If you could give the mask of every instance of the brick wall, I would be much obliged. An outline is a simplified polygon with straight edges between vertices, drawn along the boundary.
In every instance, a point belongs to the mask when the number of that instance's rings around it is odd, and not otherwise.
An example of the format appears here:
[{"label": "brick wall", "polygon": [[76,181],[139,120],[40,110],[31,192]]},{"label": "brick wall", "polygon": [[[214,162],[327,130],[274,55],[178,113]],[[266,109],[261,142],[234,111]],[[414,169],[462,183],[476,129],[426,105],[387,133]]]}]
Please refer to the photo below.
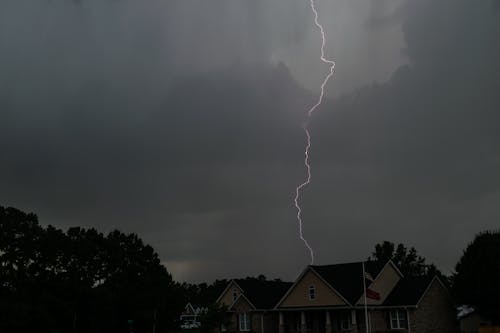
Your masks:
[{"label": "brick wall", "polygon": [[431,285],[416,309],[410,312],[410,317],[411,333],[454,333],[458,331],[457,328],[456,315],[455,310],[448,292],[441,284],[438,280],[434,279]]}]

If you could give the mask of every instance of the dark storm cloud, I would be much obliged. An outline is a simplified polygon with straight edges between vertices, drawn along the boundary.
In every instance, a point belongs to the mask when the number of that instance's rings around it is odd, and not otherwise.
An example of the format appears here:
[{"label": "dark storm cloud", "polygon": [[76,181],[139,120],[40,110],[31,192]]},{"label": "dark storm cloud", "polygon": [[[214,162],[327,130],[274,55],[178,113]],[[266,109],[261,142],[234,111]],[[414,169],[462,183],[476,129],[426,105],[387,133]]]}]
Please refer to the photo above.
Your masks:
[{"label": "dark storm cloud", "polygon": [[419,1],[408,3],[402,10],[404,17],[403,29],[405,34],[410,65],[399,68],[388,83],[365,88],[329,104],[329,112],[321,112],[315,117],[316,144],[313,156],[317,162],[317,175],[307,202],[307,211],[314,212],[317,207],[330,207],[311,217],[313,221],[311,236],[324,254],[329,249],[318,235],[336,231],[342,235],[360,235],[363,244],[370,244],[384,237],[415,244],[429,258],[449,271],[474,232],[497,226],[498,210],[491,208],[498,204],[500,184],[500,131],[499,98],[496,92],[500,84],[500,69],[498,61],[500,55],[499,24],[500,12],[493,2],[472,3],[465,1]]},{"label": "dark storm cloud", "polygon": [[[163,101],[148,112],[130,117],[127,112],[135,97],[116,94],[103,87],[91,87],[81,98],[74,96],[71,105],[71,114],[60,117],[58,124],[52,124],[49,130],[38,127],[20,134],[20,128],[4,128],[4,133],[11,141],[7,144],[21,148],[5,150],[4,161],[14,165],[10,170],[14,179],[28,179],[34,175],[43,187],[36,189],[42,192],[51,191],[62,194],[61,200],[71,200],[58,191],[73,182],[93,193],[95,186],[108,191],[110,197],[124,195],[123,190],[118,190],[115,186],[128,188],[133,191],[139,186],[145,185],[144,190],[172,185],[176,190],[168,194],[166,205],[175,200],[171,209],[185,211],[199,208],[203,201],[193,206],[182,196],[186,194],[194,201],[198,193],[190,193],[197,183],[214,182],[213,177],[230,179],[231,166],[246,168],[253,164],[289,163],[291,156],[300,152],[302,141],[296,130],[300,123],[299,106],[310,102],[299,95],[308,95],[292,83],[285,68],[260,68],[260,73],[236,70],[213,73],[181,80],[166,93]],[[210,208],[219,199],[208,196]],[[225,202],[234,198],[219,198]],[[127,118],[114,117],[118,113]],[[202,187],[196,191],[207,190]],[[36,151],[25,154],[32,149]],[[221,187],[226,185],[223,180]]]},{"label": "dark storm cloud", "polygon": [[[59,1],[1,2],[0,14],[0,203],[40,213],[41,221],[65,227],[73,225],[95,226],[102,230],[116,228],[136,232],[155,247],[176,277],[197,280],[257,273],[290,278],[307,262],[307,253],[298,239],[292,200],[295,185],[302,179],[304,138],[300,128],[306,110],[315,97],[302,87],[301,79],[273,59],[276,50],[307,45],[310,16],[305,2],[223,1],[149,1],[145,2],[127,1]],[[387,82],[362,88],[329,102],[313,117],[313,182],[304,195],[305,231],[322,263],[365,258],[375,243],[385,239],[413,244],[430,259],[448,270],[476,231],[493,226],[498,217],[500,148],[499,95],[499,9],[493,1],[422,0],[395,7],[388,2],[353,2],[349,16],[369,11],[357,35],[371,35],[366,29],[381,31],[388,26],[402,28],[409,65],[401,66]],[[365,64],[344,70],[356,77]],[[334,83],[342,84],[342,74]]]},{"label": "dark storm cloud", "polygon": [[[65,227],[73,225],[95,226],[103,230],[114,228],[137,232],[157,247],[163,259],[169,262],[196,262],[199,268],[212,261],[227,262],[226,250],[212,244],[228,237],[226,244],[238,246],[243,238],[258,227],[272,237],[267,225],[274,219],[284,221],[283,214],[293,213],[281,208],[286,207],[293,187],[288,181],[301,175],[300,167],[288,168],[300,159],[302,143],[300,128],[303,107],[312,102],[312,96],[294,82],[284,65],[269,65],[268,39],[284,40],[281,46],[301,40],[302,28],[280,30],[277,23],[297,18],[306,6],[274,6],[273,18],[259,8],[264,2],[230,3],[225,1],[168,2],[151,0],[147,2],[123,1],[40,2],[33,1],[22,4],[16,1],[2,2],[0,13],[0,87],[0,114],[2,203],[37,212],[43,221]],[[201,272],[199,278],[212,276],[216,271]]]},{"label": "dark storm cloud", "polygon": [[[63,226],[83,224],[106,230],[114,227],[138,232],[157,245],[164,259],[175,261],[199,261],[236,259],[245,250],[225,256],[224,249],[207,242],[215,238],[217,242],[228,237],[224,244],[238,247],[245,238],[259,229],[271,236],[280,222],[272,224],[275,214],[278,220],[284,221],[281,215],[290,213],[288,220],[293,218],[292,211],[280,208],[288,206],[293,187],[289,180],[301,177],[300,167],[289,167],[300,162],[303,144],[300,128],[302,107],[311,103],[312,98],[292,81],[285,67],[237,68],[189,76],[179,80],[164,92],[163,99],[143,113],[133,114],[131,109],[138,107],[135,95],[118,92],[107,86],[95,84],[79,90],[64,107],[71,110],[70,114],[63,113],[49,128],[32,124],[30,130],[5,126],[4,136],[10,138],[4,147],[2,181],[10,191],[3,192],[6,201],[41,210],[42,221],[47,214],[52,217],[51,221]],[[249,255],[256,244],[252,243],[245,249]]]}]

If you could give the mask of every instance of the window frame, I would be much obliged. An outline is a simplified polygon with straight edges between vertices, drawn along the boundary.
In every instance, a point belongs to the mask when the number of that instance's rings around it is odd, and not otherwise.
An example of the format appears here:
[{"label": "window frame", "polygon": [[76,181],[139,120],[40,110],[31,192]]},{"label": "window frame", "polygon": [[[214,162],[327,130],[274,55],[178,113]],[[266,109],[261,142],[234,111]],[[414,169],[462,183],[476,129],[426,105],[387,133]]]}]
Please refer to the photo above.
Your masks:
[{"label": "window frame", "polygon": [[251,321],[250,314],[247,312],[240,312],[242,313],[238,313],[238,325],[239,331],[246,332],[251,330]]},{"label": "window frame", "polygon": [[312,285],[310,285],[308,289],[308,293],[309,299],[310,301],[315,300],[317,295],[316,292],[316,288],[314,284]]},{"label": "window frame", "polygon": [[[395,310],[391,310],[389,313],[390,329],[399,330],[404,329],[408,329],[409,324],[408,319],[408,314],[406,310],[402,309],[399,309]],[[396,325],[393,324],[396,323]]]}]

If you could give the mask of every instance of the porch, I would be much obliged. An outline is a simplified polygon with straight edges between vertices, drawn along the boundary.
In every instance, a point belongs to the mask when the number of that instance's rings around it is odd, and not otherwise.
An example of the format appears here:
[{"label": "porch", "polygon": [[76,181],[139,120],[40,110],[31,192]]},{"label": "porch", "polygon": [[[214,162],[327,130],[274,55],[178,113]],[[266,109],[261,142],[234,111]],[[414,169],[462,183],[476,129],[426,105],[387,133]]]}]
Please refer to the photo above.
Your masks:
[{"label": "porch", "polygon": [[278,333],[334,333],[343,332],[360,333],[365,332],[365,319],[363,311],[352,309],[316,309],[312,310],[308,309],[302,310],[288,310],[279,312],[279,329]]}]

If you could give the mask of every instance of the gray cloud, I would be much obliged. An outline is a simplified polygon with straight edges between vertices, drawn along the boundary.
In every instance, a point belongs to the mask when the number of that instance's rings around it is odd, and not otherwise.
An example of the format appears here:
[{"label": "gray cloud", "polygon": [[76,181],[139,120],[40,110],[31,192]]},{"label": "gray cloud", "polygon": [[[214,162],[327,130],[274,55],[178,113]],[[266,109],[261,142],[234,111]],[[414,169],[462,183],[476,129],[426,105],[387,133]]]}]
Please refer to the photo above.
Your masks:
[{"label": "gray cloud", "polygon": [[[328,112],[318,113],[314,124],[317,134],[314,156],[317,162],[316,181],[309,191],[316,193],[307,202],[310,211],[319,206],[318,197],[329,211],[313,215],[312,237],[337,229],[344,235],[357,231],[365,235],[360,239],[370,239],[372,243],[383,237],[406,241],[415,245],[434,261],[449,271],[474,232],[497,225],[498,214],[489,208],[497,203],[500,181],[498,174],[499,167],[500,121],[497,111],[500,100],[493,91],[500,83],[498,33],[499,12],[490,1],[479,4],[464,1],[421,1],[408,3],[404,9],[405,19],[403,24],[411,65],[401,67],[386,84],[365,88],[331,103]],[[323,244],[320,236],[314,244]]]},{"label": "gray cloud", "polygon": [[[299,239],[292,201],[294,187],[304,177],[303,158],[304,137],[301,128],[306,108],[314,102],[313,88],[325,70],[317,60],[318,37],[311,25],[307,2],[161,1],[81,1],[77,3],[69,1],[4,1],[0,9],[0,203],[39,213],[42,222],[64,227],[80,225],[137,232],[156,248],[175,277],[195,281],[262,272],[270,276],[292,278],[308,261],[307,253]],[[330,36],[328,50],[338,61],[338,71],[328,90],[329,96],[344,95],[328,101],[313,117],[313,182],[304,195],[305,232],[317,252],[318,264],[365,258],[375,243],[387,239],[415,245],[425,256],[449,271],[465,245],[478,230],[495,226],[498,218],[500,147],[498,109],[500,12],[494,1],[422,0],[395,3],[363,1],[320,3],[322,16]]]}]

